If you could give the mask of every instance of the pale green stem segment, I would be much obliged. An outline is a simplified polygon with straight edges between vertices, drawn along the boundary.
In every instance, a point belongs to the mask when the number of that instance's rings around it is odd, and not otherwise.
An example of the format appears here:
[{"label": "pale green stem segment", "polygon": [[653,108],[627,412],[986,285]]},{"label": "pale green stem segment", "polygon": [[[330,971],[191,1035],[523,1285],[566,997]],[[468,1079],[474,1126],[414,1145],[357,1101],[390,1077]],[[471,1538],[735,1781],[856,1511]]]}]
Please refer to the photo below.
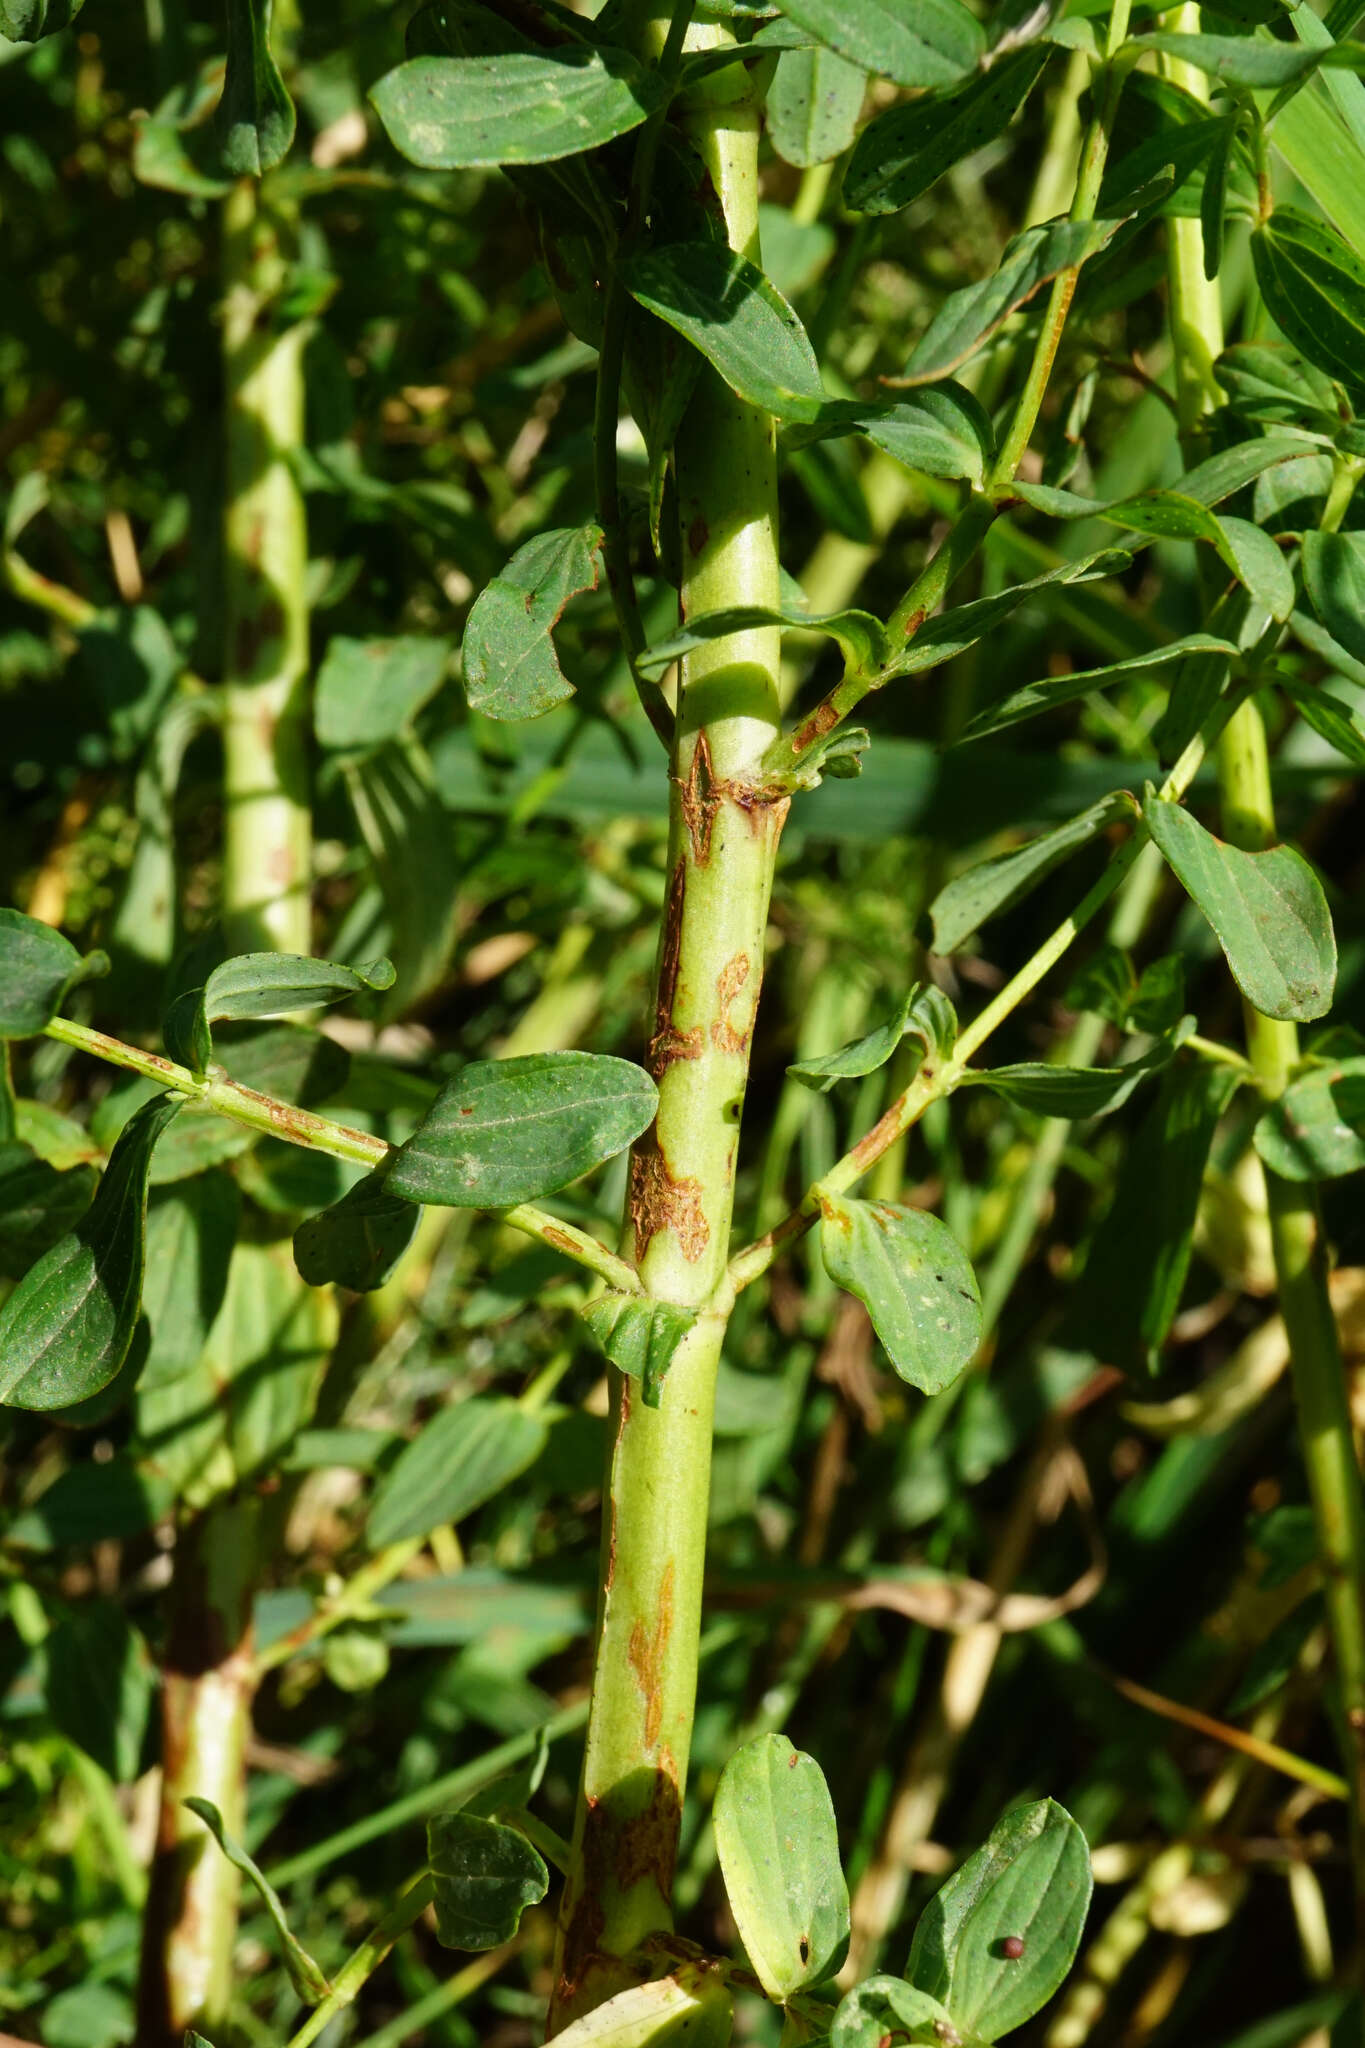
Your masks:
[{"label": "pale green stem segment", "polygon": [[[163,1057],[129,1045],[72,1020],[57,1017],[45,1027],[45,1036],[158,1082],[187,1096],[186,1115],[210,1110],[274,1138],[372,1169],[394,1157],[396,1149],[384,1140],[235,1083],[218,1069],[203,1077]],[[525,1203],[495,1213],[508,1225],[564,1253],[624,1293],[643,1291],[637,1270],[576,1225]]]},{"label": "pale green stem segment", "polygon": [[258,1565],[260,1502],[251,1500],[224,1504],[187,1525],[178,1538],[171,1592],[171,1622],[161,1677],[162,1793],[143,1931],[138,2040],[149,2048],[177,2048],[190,2028],[214,2038],[226,2019],[232,1993],[232,1963],[240,1885],[240,1874],[220,1851],[203,1823],[183,1806],[186,1796],[202,1797],[219,1808],[228,1831],[240,1837],[244,1830],[246,1753],[254,1679],[251,1617]]},{"label": "pale green stem segment", "polygon": [[[625,1227],[646,1288],[654,1295],[703,1310],[724,1275],[731,1221],[735,1159],[763,961],[768,898],[786,800],[763,788],[762,761],[779,728],[779,634],[767,627],[707,643],[685,661],[672,763],[667,903],[658,956],[650,1064],[661,1091],[657,1121],[633,1152]],[[646,1936],[671,1925],[670,1898],[694,1709],[715,1385],[724,1318],[707,1310],[673,1360],[659,1409],[644,1407],[632,1385],[614,1372],[595,1670],[583,1776],[561,1922],[551,2035],[634,1979],[620,1962]],[[774,424],[704,370],[676,442],[685,617],[731,606],[775,607],[779,601]],[[687,102],[682,118],[709,174],[731,246],[758,260],[758,116],[748,75],[739,66],[713,73]],[[688,41],[698,47],[730,41],[727,31],[695,28]],[[667,22],[657,18],[636,39],[657,51]]]},{"label": "pale green stem segment", "polygon": [[435,1897],[435,1881],[428,1872],[419,1876],[361,1946],[355,1951],[333,1981],[330,1993],[289,2040],[286,2048],[308,2048],[340,2012],[353,2003],[363,1985],[385,1959],[399,1938],[420,1918]]},{"label": "pale green stem segment", "polygon": [[233,943],[245,948],[310,953],[311,821],[308,784],[308,612],[306,598],[307,542],[303,497],[289,459],[303,442],[304,387],[301,363],[307,325],[275,326],[272,304],[288,268],[273,214],[261,206],[256,184],[241,180],[223,204],[223,348],[228,401],[225,539],[226,648],[223,691],[223,735],[225,780],[224,913]]},{"label": "pale green stem segment", "polygon": [[[1328,1254],[1315,1184],[1286,1182],[1267,1169],[1265,1183],[1280,1306],[1289,1340],[1298,1426],[1324,1571],[1324,1591],[1337,1671],[1339,1741],[1349,1787],[1357,1930],[1357,1971],[1365,1967],[1365,1495],[1356,1454],[1344,1363],[1328,1288]],[[1220,402],[1211,369],[1224,344],[1219,291],[1204,278],[1202,228],[1198,219],[1168,221],[1170,293],[1182,437],[1197,434],[1204,415]],[[1256,702],[1241,703],[1222,735],[1218,759],[1224,838],[1247,852],[1260,852],[1278,842],[1265,724]],[[1263,1090],[1270,1098],[1283,1094],[1299,1057],[1298,1031],[1294,1022],[1267,1018],[1243,1002],[1248,1055]],[[1323,524],[1339,526],[1354,488],[1355,475],[1339,467]],[[1187,3],[1178,10],[1173,24],[1184,32],[1198,32],[1199,6]],[[1209,91],[1201,74],[1183,75],[1176,82],[1206,99]]]}]

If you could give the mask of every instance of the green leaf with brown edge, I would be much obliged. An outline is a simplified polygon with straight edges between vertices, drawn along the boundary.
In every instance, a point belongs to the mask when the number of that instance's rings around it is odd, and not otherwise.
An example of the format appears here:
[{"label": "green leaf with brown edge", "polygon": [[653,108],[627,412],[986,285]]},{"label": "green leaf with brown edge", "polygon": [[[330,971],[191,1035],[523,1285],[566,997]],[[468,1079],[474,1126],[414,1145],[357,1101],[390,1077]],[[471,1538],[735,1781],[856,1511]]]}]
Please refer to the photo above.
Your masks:
[{"label": "green leaf with brown edge", "polygon": [[892,108],[869,123],[858,139],[843,178],[843,200],[856,211],[880,215],[900,210],[917,200],[959,161],[994,141],[1006,129],[1038,81],[1052,54],[1052,45],[1040,42],[1004,54],[987,72],[949,94]]},{"label": "green leaf with brown edge", "polygon": [[546,1424],[541,1417],[522,1410],[514,1399],[475,1395],[439,1411],[405,1448],[376,1490],[367,1520],[367,1540],[375,1550],[456,1522],[499,1493],[535,1461],[546,1443]]},{"label": "green leaf with brown edge", "polygon": [[939,955],[949,955],[988,920],[1014,905],[1066,859],[1121,819],[1137,815],[1136,801],[1127,791],[1117,791],[1103,798],[1072,819],[1024,845],[979,862],[950,880],[928,906],[933,928],[932,950]]},{"label": "green leaf with brown edge", "polygon": [[960,368],[990,337],[1004,321],[1060,272],[1082,264],[1106,244],[1120,224],[1113,219],[1087,222],[1053,222],[1026,229],[1007,245],[996,268],[985,279],[950,294],[916,344],[899,379],[887,381],[906,384],[930,383]]},{"label": "green leaf with brown edge", "polygon": [[444,638],[410,635],[387,639],[361,639],[335,634],[329,642],[316,682],[313,702],[315,731],[320,746],[335,750],[367,749],[385,743],[407,726],[439,689],[451,656],[451,643]]},{"label": "green leaf with brown edge", "polygon": [[386,1182],[389,1192],[415,1202],[457,1207],[501,1209],[556,1191],[626,1148],[652,1121],[657,1105],[657,1087],[642,1068],[617,1057],[576,1052],[555,1052],[471,1064],[445,1086],[415,1132],[400,1149]]},{"label": "green leaf with brown edge", "polygon": [[664,99],[667,89],[658,74],[621,49],[570,43],[550,51],[531,50],[470,57],[420,56],[392,69],[371,89],[370,98],[395,148],[412,162],[429,169],[533,165],[581,155],[637,128]]},{"label": "green leaf with brown edge", "polygon": [[295,108],[270,47],[273,0],[227,0],[227,65],[222,96],[214,117],[214,130],[222,171],[233,177],[258,177],[282,161],[292,145],[296,124]]},{"label": "green leaf with brown edge", "polygon": [[947,1226],[927,1212],[882,1201],[860,1200],[819,1189],[821,1253],[830,1278],[865,1304],[877,1334],[897,1374],[926,1395],[944,1391],[970,1363],[982,1338],[980,1291],[970,1261]]},{"label": "green leaf with brown edge", "polygon": [[536,718],[573,695],[573,687],[563,675],[552,634],[571,598],[596,589],[600,578],[602,530],[595,525],[544,532],[522,546],[476,600],[468,617],[463,644],[463,685],[471,708],[497,720]]},{"label": "green leaf with brown edge", "polygon": [[716,1848],[729,1902],[747,1956],[770,1999],[781,2005],[799,1991],[829,1981],[844,1963],[850,1935],[850,1905],[839,1856],[837,1826],[828,1788],[817,1761],[794,1748],[787,1736],[771,1732],[747,1742],[730,1757],[719,1778],[713,1809]]},{"label": "green leaf with brown edge", "polygon": [[428,1855],[435,1886],[434,1902],[438,1939],[445,1947],[479,1953],[496,1948],[512,1938],[527,1907],[540,1903],[548,1890],[549,1874],[543,1858],[525,1836],[511,1826],[461,1810],[433,1815],[427,1822]]},{"label": "green leaf with brown edge", "polygon": [[985,1843],[941,1888],[919,1916],[907,1965],[907,1976],[915,1986],[946,2004],[956,2030],[990,2043],[1026,2022],[1054,1995],[1070,1969],[1079,1945],[1093,1888],[1088,1845],[1078,1825],[1064,1809],[1047,1798],[1015,1810],[999,1822]]},{"label": "green leaf with brown edge", "polygon": [[1099,1359],[1135,1373],[1154,1370],[1178,1307],[1190,1259],[1196,1215],[1209,1152],[1217,1125],[1242,1078],[1232,1066],[1200,1060],[1174,1063],[1163,1078],[1157,1100],[1138,1127],[1122,1166],[1114,1199],[1096,1233],[1064,1327],[1063,1339],[1093,1350]]},{"label": "green leaf with brown edge", "polygon": [[977,740],[1064,705],[1076,701],[1125,678],[1128,674],[1167,667],[1193,654],[1208,653],[1233,658],[1240,652],[1234,642],[1203,633],[1195,633],[1165,646],[1092,669],[1065,674],[1019,687],[975,716],[960,734],[958,744]]},{"label": "green leaf with brown edge", "polygon": [[1340,1178],[1365,1168],[1365,1058],[1348,1058],[1313,1068],[1299,1077],[1264,1112],[1254,1129],[1254,1145],[1265,1165],[1285,1179],[1297,1182]]},{"label": "green leaf with brown edge", "polygon": [[1365,536],[1357,532],[1313,532],[1304,535],[1301,558],[1303,578],[1313,607],[1326,630],[1356,661],[1365,662]]},{"label": "green leaf with brown edge", "polygon": [[1215,931],[1231,970],[1246,999],[1265,1016],[1307,1022],[1325,1015],[1332,1003],[1336,974],[1336,942],[1325,894],[1316,872],[1297,850],[1284,844],[1253,854],[1227,844],[1206,830],[1181,805],[1163,800],[1149,790],[1144,803],[1144,817],[1158,849]]},{"label": "green leaf with brown edge", "polygon": [[926,89],[950,85],[975,69],[985,53],[985,33],[961,0],[784,0],[783,13],[849,62],[905,86]]},{"label": "green leaf with brown edge", "polygon": [[139,1109],[119,1137],[89,1210],[74,1232],[60,1240],[29,1271],[0,1308],[0,1404],[38,1411],[62,1408],[91,1397],[113,1380],[128,1353],[139,1312],[144,1264],[144,1231],[150,1161],[158,1138],[182,1107],[183,1098],[163,1092]]},{"label": "green leaf with brown edge", "polygon": [[826,1093],[840,1080],[866,1077],[890,1060],[906,1037],[918,1040],[919,1047],[914,1072],[918,1072],[925,1059],[931,1056],[940,1062],[950,1057],[957,1034],[957,1017],[950,1000],[931,984],[913,984],[896,1012],[857,1040],[829,1055],[815,1056],[787,1067],[787,1075],[819,1093]]},{"label": "green leaf with brown edge", "polygon": [[696,1325],[694,1311],[648,1296],[609,1292],[586,1304],[580,1314],[608,1360],[622,1372],[641,1381],[645,1406],[660,1407],[664,1380],[680,1345]]},{"label": "green leaf with brown edge", "polygon": [[282,1901],[251,1856],[227,1828],[220,1810],[211,1800],[198,1796],[184,1798],[182,1804],[206,1826],[229,1863],[254,1886],[281,1941],[286,1969],[295,1992],[304,2003],[314,2006],[326,1998],[331,1988],[322,1969],[290,1930]]},{"label": "green leaf with brown edge", "polygon": [[285,953],[260,952],[233,956],[214,969],[203,986],[183,993],[172,1005],[164,1020],[163,1035],[169,1057],[203,1075],[213,1058],[212,1025],[219,1022],[274,1019],[330,1004],[370,991],[387,991],[395,982],[393,965],[385,959],[354,969],[338,963]]},{"label": "green leaf with brown edge", "polygon": [[1328,224],[1289,206],[1279,207],[1251,236],[1256,278],[1267,308],[1287,339],[1312,364],[1359,392],[1365,385],[1365,260]]},{"label": "green leaf with brown edge", "polygon": [[334,1283],[356,1292],[370,1292],[384,1286],[411,1242],[420,1219],[420,1207],[386,1192],[383,1169],[365,1177],[334,1203],[297,1226],[293,1239],[294,1260],[300,1275],[310,1287]]},{"label": "green leaf with brown edge", "polygon": [[57,930],[12,908],[0,907],[0,1040],[38,1036],[58,1012],[70,988],[81,981],[108,972],[108,957],[98,952],[83,957]]}]

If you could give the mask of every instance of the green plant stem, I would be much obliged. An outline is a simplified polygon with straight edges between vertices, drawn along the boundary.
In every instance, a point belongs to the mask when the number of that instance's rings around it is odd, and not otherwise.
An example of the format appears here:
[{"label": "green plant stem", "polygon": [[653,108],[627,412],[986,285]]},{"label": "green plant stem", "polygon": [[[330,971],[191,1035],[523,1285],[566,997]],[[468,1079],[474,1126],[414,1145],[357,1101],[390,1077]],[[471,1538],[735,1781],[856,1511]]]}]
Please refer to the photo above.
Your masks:
[{"label": "green plant stem", "polygon": [[[738,1134],[763,963],[768,899],[785,804],[763,789],[762,760],[778,729],[779,635],[765,627],[707,643],[684,661],[672,764],[667,898],[657,965],[650,1061],[660,1092],[657,1121],[632,1154],[626,1225],[645,1286],[657,1296],[702,1309],[725,1273]],[[629,1382],[614,1370],[593,1693],[570,1871],[561,1910],[551,2036],[634,1978],[622,1961],[645,1936],[671,1926],[671,1892],[694,1709],[716,1372],[725,1320],[704,1312],[674,1359],[660,1408],[646,1408]],[[779,597],[774,424],[704,369],[677,438],[675,455],[682,549],[684,615],[739,605],[774,607]],[[748,74],[737,65],[712,72],[689,97],[684,124],[703,161],[730,245],[757,258],[758,115]],[[692,40],[723,47],[728,31],[694,30]],[[636,40],[658,37],[658,15]]]},{"label": "green plant stem", "polygon": [[377,1593],[392,1582],[423,1547],[426,1539],[420,1536],[391,1544],[352,1576],[338,1592],[297,1627],[272,1642],[257,1654],[253,1669],[257,1683],[267,1673],[308,1648],[348,1620],[364,1615],[371,1607]]},{"label": "green plant stem", "polygon": [[401,2044],[422,2033],[445,2014],[463,2002],[501,1970],[515,1951],[514,1945],[508,1945],[478,1956],[449,1978],[441,1982],[398,2017],[355,2044],[353,2048],[401,2048]]},{"label": "green plant stem", "polygon": [[241,1878],[201,1822],[182,1805],[190,1794],[210,1800],[221,1812],[228,1832],[241,1836],[245,1817],[245,1756],[254,1686],[251,1615],[258,1565],[259,1501],[226,1503],[189,1523],[178,1537],[171,1590],[171,1616],[161,1675],[162,1791],[144,1922],[137,2039],[147,2048],[178,2048],[189,2028],[214,2036],[227,2016],[232,1990],[232,1958]]},{"label": "green plant stem", "polygon": [[225,659],[222,691],[225,800],[223,902],[225,921],[234,946],[310,952],[311,820],[308,786],[308,614],[306,601],[307,541],[303,499],[289,459],[303,441],[303,323],[276,328],[271,309],[288,272],[273,215],[261,206],[255,181],[243,179],[223,203],[223,355],[227,392],[227,503],[225,515]]},{"label": "green plant stem", "polygon": [[419,1876],[333,1979],[331,1991],[289,2040],[286,2048],[308,2048],[340,2012],[353,2003],[360,1989],[387,1956],[399,1938],[420,1918],[435,1897],[435,1881],[428,1872]]},{"label": "green plant stem", "polygon": [[[372,1169],[395,1157],[397,1148],[374,1136],[242,1086],[216,1070],[205,1078],[163,1057],[129,1045],[69,1019],[57,1017],[45,1029],[45,1036],[162,1084],[187,1096],[186,1114],[214,1112],[268,1136]],[[566,1254],[622,1292],[642,1292],[642,1282],[636,1269],[578,1226],[525,1203],[496,1213],[507,1225]]]}]

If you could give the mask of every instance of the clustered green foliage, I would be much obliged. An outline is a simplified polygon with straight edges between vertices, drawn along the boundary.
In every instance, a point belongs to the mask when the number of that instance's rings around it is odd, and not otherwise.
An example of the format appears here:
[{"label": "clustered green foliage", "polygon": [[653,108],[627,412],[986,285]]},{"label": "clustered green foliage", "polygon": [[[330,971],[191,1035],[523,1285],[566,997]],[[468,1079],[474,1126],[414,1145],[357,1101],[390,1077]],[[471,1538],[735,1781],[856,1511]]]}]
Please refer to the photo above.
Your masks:
[{"label": "clustered green foliage", "polygon": [[[664,1417],[671,1368],[706,1316],[728,1315],[710,1503],[709,1602],[672,1932],[652,1934],[615,1997],[558,2038],[602,2043],[988,2044],[1052,2008],[1031,2039],[1283,2044],[1359,2028],[1365,1526],[1347,1396],[1364,1301],[1365,1019],[1357,834],[1365,734],[1365,62],[1351,1],[1174,9],[911,0],[723,0],[673,13],[528,0],[228,0],[0,0],[0,231],[12,280],[4,334],[0,980],[0,2029],[59,2048],[162,2047],[136,2020],[138,1950],[175,1629],[164,1554],[222,1506],[247,1504],[266,1530],[250,1646],[256,1735],[243,1822],[192,1795],[188,1810],[247,1885],[231,2000],[212,2042],[530,2042],[541,2033],[590,1675],[607,1366]],[[628,1161],[659,1101],[645,1023],[671,886],[665,841],[679,661],[756,626],[782,630],[787,717],[750,798],[789,804],[742,1137],[730,1277],[702,1309],[652,1297],[618,1235]],[[251,331],[299,341],[307,420],[287,465],[307,507],[311,793],[311,955],[239,946],[222,918],[223,682],[247,682],[280,629],[261,611],[246,649],[224,553],[223,215],[246,179],[275,247]],[[683,615],[674,447],[708,375],[775,421],[781,462],[782,602]],[[760,250],[727,245],[680,114],[739,71],[762,108]]]}]

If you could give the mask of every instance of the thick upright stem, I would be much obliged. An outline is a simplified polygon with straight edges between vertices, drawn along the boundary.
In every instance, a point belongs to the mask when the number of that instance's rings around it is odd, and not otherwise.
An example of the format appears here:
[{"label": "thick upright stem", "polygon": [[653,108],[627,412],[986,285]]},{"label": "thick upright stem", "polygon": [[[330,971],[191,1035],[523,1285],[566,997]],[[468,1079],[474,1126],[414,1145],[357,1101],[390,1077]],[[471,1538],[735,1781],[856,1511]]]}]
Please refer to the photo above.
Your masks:
[{"label": "thick upright stem", "polygon": [[259,1503],[248,1501],[217,1509],[185,1529],[177,1544],[170,1627],[162,1671],[162,1795],[144,1925],[138,2037],[141,2048],[177,2048],[191,2027],[220,2042],[229,2006],[240,1875],[182,1801],[192,1795],[213,1801],[231,1833],[243,1833],[246,1749],[253,1684],[252,1606],[257,1568]]},{"label": "thick upright stem", "polygon": [[285,262],[272,219],[261,209],[255,183],[243,179],[225,201],[223,221],[224,309],[223,340],[227,403],[226,648],[223,689],[225,798],[223,911],[231,940],[240,947],[309,953],[311,839],[307,752],[308,616],[305,591],[307,548],[303,500],[288,458],[303,438],[304,391],[300,358],[307,329],[299,324],[276,328],[270,303],[281,284]]},{"label": "thick upright stem", "polygon": [[[760,763],[778,728],[779,636],[766,628],[707,643],[685,663],[672,765],[667,905],[656,970],[656,1003],[648,1056],[661,1093],[657,1120],[632,1156],[626,1227],[644,1282],[654,1295],[692,1307],[705,1303],[725,1276],[737,1145],[760,982],[771,877],[786,804],[761,794]],[[559,1972],[551,2034],[630,1980],[621,1960],[648,1934],[671,1925],[670,1899],[694,1708],[715,1381],[724,1322],[705,1313],[671,1365],[659,1409],[644,1407],[635,1386],[614,1375],[593,1697],[571,1870],[561,1917]],[[705,371],[677,440],[684,615],[737,605],[774,606],[778,591],[774,425]],[[714,73],[686,117],[693,141],[705,161],[732,246],[757,257],[757,114],[745,72]]]}]

